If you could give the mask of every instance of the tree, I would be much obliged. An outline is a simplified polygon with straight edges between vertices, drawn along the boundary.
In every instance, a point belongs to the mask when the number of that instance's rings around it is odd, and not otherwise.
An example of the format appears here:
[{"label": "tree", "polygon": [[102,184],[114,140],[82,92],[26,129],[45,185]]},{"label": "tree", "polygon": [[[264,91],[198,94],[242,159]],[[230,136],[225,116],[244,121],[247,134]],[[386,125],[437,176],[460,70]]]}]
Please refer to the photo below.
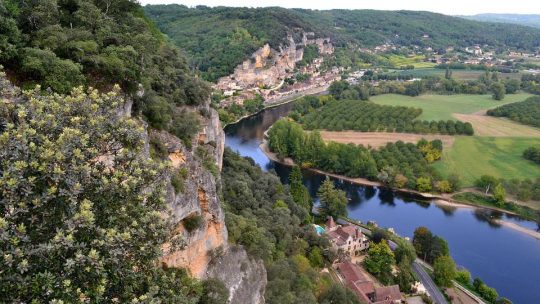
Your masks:
[{"label": "tree", "polygon": [[330,287],[330,289],[323,294],[320,299],[319,303],[324,304],[360,304],[360,302],[357,295],[347,288],[340,285],[335,284]]},{"label": "tree", "polygon": [[399,285],[401,291],[406,293],[410,293],[412,288],[412,284],[416,281],[412,273],[411,262],[407,259],[409,258],[405,257],[398,263],[398,267],[399,271],[397,277],[397,281]]},{"label": "tree", "polygon": [[321,215],[325,218],[331,216],[335,219],[339,219],[340,217],[347,216],[347,208],[346,210],[347,199],[344,191],[339,190],[334,188],[334,183],[327,177],[326,179],[320,187],[318,191],[318,195],[320,199],[320,207]]},{"label": "tree", "polygon": [[365,269],[374,275],[385,284],[390,283],[392,276],[392,266],[395,264],[394,255],[388,245],[384,241],[379,243],[371,243],[368,252],[367,256],[364,261],[364,265]]},{"label": "tree", "polygon": [[419,177],[416,182],[417,184],[417,190],[421,192],[427,192],[431,191],[432,187],[430,178],[428,177]]},{"label": "tree", "polygon": [[461,269],[463,270],[459,270],[456,272],[456,276],[455,280],[465,285],[465,286],[469,286],[470,283],[471,285],[471,276],[470,272],[465,269]]},{"label": "tree", "polygon": [[292,197],[295,202],[308,210],[311,210],[311,198],[308,189],[303,185],[302,178],[302,174],[301,170],[299,166],[294,166],[289,176],[290,182],[290,192]]},{"label": "tree", "polygon": [[500,182],[494,189],[493,192],[493,196],[498,205],[502,205],[505,201],[506,192],[504,188]]},{"label": "tree", "polygon": [[399,264],[402,260],[407,259],[408,262],[411,263],[416,259],[416,252],[414,247],[410,242],[399,239],[398,244],[397,242],[398,247],[395,249],[394,253],[396,261]]},{"label": "tree", "polygon": [[428,262],[433,263],[438,257],[442,256],[449,255],[449,250],[447,242],[442,238],[438,236],[434,236],[431,241],[430,250],[428,258]]},{"label": "tree", "polygon": [[493,191],[493,187],[494,187],[500,183],[498,179],[492,176],[488,175],[482,175],[480,178],[475,181],[475,186],[484,190],[486,195],[487,194],[491,191]]},{"label": "tree", "polygon": [[452,77],[452,70],[450,70],[447,66],[445,73],[445,79],[451,79]]},{"label": "tree", "polygon": [[221,280],[211,278],[203,281],[203,286],[204,290],[198,304],[216,304],[227,303],[229,296],[229,291]]},{"label": "tree", "polygon": [[317,267],[319,268],[324,266],[324,259],[322,255],[321,251],[319,247],[313,247],[308,256],[308,258],[312,267]]},{"label": "tree", "polygon": [[455,264],[453,260],[450,256],[440,256],[435,260],[433,268],[434,268],[434,273],[435,281],[439,286],[444,287],[452,287],[452,282],[456,276],[456,268]]},{"label": "tree", "polygon": [[438,181],[435,183],[435,187],[437,190],[438,191],[442,193],[447,193],[452,192],[452,187],[449,181]]},{"label": "tree", "polygon": [[415,229],[413,239],[413,245],[415,249],[417,254],[425,260],[426,260],[431,250],[431,244],[433,237],[433,235],[429,229],[425,227],[419,227]]},{"label": "tree", "polygon": [[197,287],[181,271],[161,269],[155,265],[163,253],[161,246],[167,241],[178,239],[171,235],[172,226],[167,217],[164,196],[164,171],[151,159],[144,157],[144,130],[137,120],[118,114],[118,108],[125,104],[117,87],[108,94],[100,94],[95,90],[74,89],[69,96],[54,94],[40,95],[39,87],[26,93],[22,102],[13,107],[12,117],[18,117],[0,136],[0,167],[3,173],[0,179],[0,249],[6,262],[2,267],[2,277],[10,280],[0,280],[0,292],[6,302],[78,302],[83,298],[91,302],[117,302],[162,301],[182,302],[198,297]]},{"label": "tree", "polygon": [[491,87],[492,95],[493,93],[492,98],[496,100],[503,100],[505,96],[505,85],[499,82],[495,82],[497,83],[493,83]]},{"label": "tree", "polygon": [[451,189],[454,192],[460,191],[462,184],[460,176],[454,173],[448,176],[448,182],[450,183]]}]

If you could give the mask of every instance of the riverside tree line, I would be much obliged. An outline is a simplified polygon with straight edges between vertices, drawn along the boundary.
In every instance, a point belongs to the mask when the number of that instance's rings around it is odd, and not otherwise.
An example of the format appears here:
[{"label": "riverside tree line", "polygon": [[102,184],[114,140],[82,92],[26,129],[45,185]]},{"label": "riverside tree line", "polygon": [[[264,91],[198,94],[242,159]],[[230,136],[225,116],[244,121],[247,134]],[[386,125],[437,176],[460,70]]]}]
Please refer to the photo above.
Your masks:
[{"label": "riverside tree line", "polygon": [[269,137],[269,148],[280,157],[290,157],[298,164],[304,167],[315,167],[326,171],[351,177],[360,177],[382,182],[392,187],[415,189],[424,192],[428,192],[434,190],[442,192],[452,192],[459,186],[459,178],[455,177],[444,181],[430,164],[440,158],[442,154],[442,144],[439,140],[431,141],[421,140],[417,144],[398,142],[389,144],[379,149],[369,149],[361,145],[345,144],[331,142],[325,143],[317,131],[305,132],[299,124],[284,119],[275,123],[268,133]]}]

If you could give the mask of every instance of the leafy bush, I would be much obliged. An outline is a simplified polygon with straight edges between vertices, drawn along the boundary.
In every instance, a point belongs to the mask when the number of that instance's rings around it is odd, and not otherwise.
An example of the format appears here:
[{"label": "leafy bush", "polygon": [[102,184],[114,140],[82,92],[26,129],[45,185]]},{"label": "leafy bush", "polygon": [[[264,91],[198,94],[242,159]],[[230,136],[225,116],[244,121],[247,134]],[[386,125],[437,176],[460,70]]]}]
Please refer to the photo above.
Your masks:
[{"label": "leafy bush", "polygon": [[523,156],[524,158],[532,161],[540,165],[540,148],[536,147],[529,147],[523,152]]},{"label": "leafy bush", "polygon": [[190,233],[199,228],[204,224],[204,219],[201,215],[197,214],[193,214],[183,219],[182,222],[185,229]]}]

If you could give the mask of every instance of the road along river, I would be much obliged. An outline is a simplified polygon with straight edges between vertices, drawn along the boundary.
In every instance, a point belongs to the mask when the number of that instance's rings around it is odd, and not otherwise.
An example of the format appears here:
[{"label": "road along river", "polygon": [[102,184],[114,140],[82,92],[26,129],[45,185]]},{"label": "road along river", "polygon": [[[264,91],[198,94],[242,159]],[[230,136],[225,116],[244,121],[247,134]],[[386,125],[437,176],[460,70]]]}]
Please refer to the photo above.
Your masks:
[{"label": "road along river", "polygon": [[[473,277],[478,276],[490,286],[495,287],[500,295],[520,304],[540,303],[540,241],[507,225],[501,225],[492,219],[500,220],[529,229],[540,230],[539,224],[502,213],[478,208],[460,208],[450,205],[435,204],[382,188],[356,185],[335,179],[336,185],[347,192],[350,202],[348,206],[349,217],[365,222],[372,220],[382,227],[392,227],[398,234],[412,238],[414,229],[419,226],[426,226],[435,234],[439,235],[448,241],[451,253],[457,264],[470,270]],[[293,106],[289,103],[265,110],[254,116],[246,118],[225,128],[227,146],[243,156],[249,156],[265,170],[274,170],[280,177],[287,184],[290,168],[271,161],[259,148],[266,130],[278,119],[286,115]],[[305,171],[303,181],[316,201],[316,191],[326,176]]]}]

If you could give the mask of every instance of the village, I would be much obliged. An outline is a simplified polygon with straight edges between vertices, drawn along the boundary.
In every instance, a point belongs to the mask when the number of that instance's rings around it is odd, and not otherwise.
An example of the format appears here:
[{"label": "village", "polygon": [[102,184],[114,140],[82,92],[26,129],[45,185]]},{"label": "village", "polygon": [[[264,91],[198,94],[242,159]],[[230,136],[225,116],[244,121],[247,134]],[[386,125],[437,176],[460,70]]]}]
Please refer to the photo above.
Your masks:
[{"label": "village", "polygon": [[[316,38],[312,32],[303,32],[301,41],[295,41],[291,34],[287,38],[287,44],[275,50],[267,44],[253,53],[251,57],[235,68],[232,74],[220,78],[212,88],[221,94],[219,107],[224,109],[233,106],[243,107],[246,101],[261,100],[260,107],[282,103],[304,95],[320,94],[326,91],[332,82],[344,79],[351,85],[355,85],[366,78],[365,73],[385,74],[388,68],[375,66],[360,69],[351,67],[325,65],[325,60],[334,54],[335,48],[329,38]],[[371,48],[358,47],[358,51],[384,58],[399,57],[406,62],[409,58],[415,63],[395,67],[399,70],[412,70],[417,66],[436,68],[449,67],[453,69],[483,69],[490,68],[506,73],[515,73],[519,71],[532,74],[540,73],[536,63],[540,61],[540,50],[533,52],[521,52],[509,50],[499,54],[493,47],[478,44],[463,48],[448,47],[444,49],[434,49],[429,46],[422,47],[417,45],[407,47],[397,46],[392,43],[387,43]],[[411,77],[397,80],[411,82],[422,78]],[[425,33],[420,39],[428,41],[431,37]],[[308,52],[308,48],[315,49],[316,56]],[[371,80],[371,85],[378,86],[378,81]]]},{"label": "village", "polygon": [[[280,47],[278,51],[273,49],[267,44],[255,52],[250,59],[244,61],[241,65],[237,66],[233,74],[220,78],[214,88],[223,92],[224,99],[219,103],[222,108],[235,104],[241,106],[247,100],[252,99],[258,96],[262,97],[266,105],[276,103],[291,96],[308,92],[312,94],[325,91],[332,82],[341,79],[340,73],[345,69],[335,67],[328,69],[323,69],[324,56],[334,53],[334,48],[329,38],[314,38],[314,33],[303,33],[301,42],[295,42],[292,36],[287,37],[288,47]],[[304,59],[304,49],[308,46],[315,46],[318,56],[299,68],[298,64]]]}]

